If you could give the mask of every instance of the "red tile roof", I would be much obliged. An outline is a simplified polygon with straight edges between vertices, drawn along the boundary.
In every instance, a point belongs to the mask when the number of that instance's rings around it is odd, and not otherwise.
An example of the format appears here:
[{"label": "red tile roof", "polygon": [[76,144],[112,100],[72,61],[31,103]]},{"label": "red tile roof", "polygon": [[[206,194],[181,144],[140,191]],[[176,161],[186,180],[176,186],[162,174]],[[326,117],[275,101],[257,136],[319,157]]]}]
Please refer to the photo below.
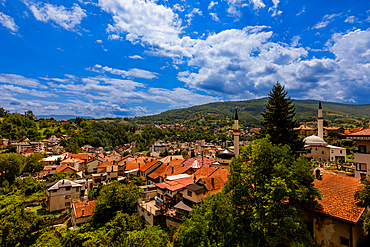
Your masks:
[{"label": "red tile roof", "polygon": [[143,162],[145,161],[145,158],[136,158],[130,162],[126,164],[125,171],[127,171],[137,169],[140,167],[144,166],[147,163]]},{"label": "red tile roof", "polygon": [[314,179],[314,186],[321,192],[322,196],[322,200],[320,201],[321,207],[315,211],[321,212],[327,215],[341,219],[347,221],[355,223],[359,220],[365,209],[364,207],[357,206],[354,197],[355,192],[363,185],[359,183],[359,178],[350,177],[332,174],[330,173],[322,173],[322,180]]},{"label": "red tile roof", "polygon": [[184,166],[192,167],[193,164],[196,160],[200,166],[210,167],[209,166],[210,164],[216,161],[215,160],[214,158],[199,158],[193,159],[195,158],[189,158],[191,159],[187,159],[184,163],[183,162]]},{"label": "red tile roof", "polygon": [[148,177],[153,179],[157,179],[160,174],[161,174],[166,170],[167,166],[167,164],[163,164],[161,165],[151,173],[148,176]]},{"label": "red tile roof", "polygon": [[126,157],[122,157],[116,162],[119,162],[126,159],[131,158],[129,157],[133,158],[133,156],[129,155],[124,156]]},{"label": "red tile roof", "polygon": [[186,160],[184,159],[176,159],[178,158],[174,159],[168,163],[170,164],[168,165],[175,166],[180,165]]},{"label": "red tile roof", "polygon": [[207,167],[201,167],[198,171],[193,174],[195,175],[197,179],[204,177],[207,177],[217,170],[217,168]]},{"label": "red tile roof", "polygon": [[299,127],[293,129],[296,130],[314,130],[314,129],[304,125],[300,125]]},{"label": "red tile roof", "polygon": [[143,166],[140,167],[140,171],[144,172],[146,171],[153,166],[159,162],[158,160],[154,159],[153,160],[149,162]]},{"label": "red tile roof", "polygon": [[65,170],[66,169],[70,169],[76,172],[78,171],[76,169],[65,164],[65,165],[62,166],[57,169],[56,170],[57,174],[58,173]]},{"label": "red tile roof", "polygon": [[370,128],[363,128],[362,130],[356,131],[352,133],[348,134],[348,136],[370,136]]},{"label": "red tile roof", "polygon": [[191,184],[194,182],[194,178],[192,177],[187,177],[189,178],[184,178],[175,180],[167,181],[160,183],[156,184],[157,187],[161,189],[167,189],[171,191],[176,191],[180,189],[184,188],[190,184]]},{"label": "red tile roof", "polygon": [[343,128],[341,127],[336,127],[330,126],[332,127],[323,127],[323,129],[330,130],[337,130]]},{"label": "red tile roof", "polygon": [[34,151],[32,149],[28,148],[21,153],[23,154],[30,153],[34,153]]},{"label": "red tile roof", "polygon": [[[221,188],[224,187],[224,183],[228,180],[227,177],[223,176],[210,176],[212,177],[207,177],[202,179],[205,183],[207,187],[208,191],[216,190]],[[213,178],[213,183],[212,181]]]},{"label": "red tile roof", "polygon": [[[87,217],[93,215],[93,210],[95,206],[95,201],[88,201],[88,205],[86,202],[83,202],[73,203],[73,207],[75,212],[76,218]],[[82,211],[84,208],[84,214],[82,217]]]},{"label": "red tile roof", "polygon": [[114,164],[108,161],[105,161],[97,165],[97,168],[103,168],[108,166],[112,166]]},{"label": "red tile roof", "polygon": [[113,162],[115,161],[113,159],[109,158],[109,157],[102,154],[99,154],[98,156],[106,160],[107,161],[114,163]]},{"label": "red tile roof", "polygon": [[69,154],[69,157],[74,158],[81,159],[79,160],[87,161],[87,160],[92,158],[93,156],[93,154],[91,153],[80,153],[76,154]]}]

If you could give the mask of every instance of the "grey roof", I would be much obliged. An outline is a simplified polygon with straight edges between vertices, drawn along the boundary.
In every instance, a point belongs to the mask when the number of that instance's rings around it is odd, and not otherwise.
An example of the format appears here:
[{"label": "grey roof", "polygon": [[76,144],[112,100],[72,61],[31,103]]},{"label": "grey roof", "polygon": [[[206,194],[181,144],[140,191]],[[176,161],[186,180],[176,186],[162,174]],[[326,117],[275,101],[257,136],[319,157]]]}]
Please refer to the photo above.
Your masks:
[{"label": "grey roof", "polygon": [[192,184],[191,184],[184,188],[187,189],[188,189],[194,192],[196,192],[194,193],[198,195],[200,194],[207,191],[205,187],[194,183]]},{"label": "grey roof", "polygon": [[224,157],[230,158],[235,156],[234,152],[229,151],[231,150],[226,149],[224,150],[220,152],[218,152],[220,153],[216,156],[221,158]]},{"label": "grey roof", "polygon": [[192,211],[192,208],[184,203],[185,202],[181,201],[174,206],[175,209],[179,209],[187,211],[190,211],[188,212]]},{"label": "grey roof", "polygon": [[51,186],[51,187],[47,189],[48,191],[53,190],[58,190],[59,188],[66,187],[82,187],[82,185],[74,182],[70,180],[64,179],[65,180],[60,180],[56,182],[55,183],[55,184]]}]

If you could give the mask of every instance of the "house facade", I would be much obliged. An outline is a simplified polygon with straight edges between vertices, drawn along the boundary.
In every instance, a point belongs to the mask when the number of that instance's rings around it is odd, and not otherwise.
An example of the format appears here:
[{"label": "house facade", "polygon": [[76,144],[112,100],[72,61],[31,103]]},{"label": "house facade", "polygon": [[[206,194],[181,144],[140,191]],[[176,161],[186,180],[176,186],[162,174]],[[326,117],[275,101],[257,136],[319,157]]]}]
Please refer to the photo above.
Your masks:
[{"label": "house facade", "polygon": [[370,127],[354,133],[348,134],[347,137],[349,139],[356,140],[358,147],[358,152],[354,154],[354,160],[356,167],[355,173],[355,177],[364,179],[367,175],[370,175]]},{"label": "house facade", "polygon": [[47,208],[48,212],[58,211],[64,209],[71,208],[72,202],[80,200],[82,188],[84,190],[84,186],[71,180],[64,179],[64,180],[55,181],[55,182],[45,185],[46,187],[45,201]]},{"label": "house facade", "polygon": [[93,214],[93,210],[95,206],[95,202],[94,200],[92,201],[80,202],[76,202],[72,204],[71,217],[72,226],[76,227],[78,225],[86,222]]}]

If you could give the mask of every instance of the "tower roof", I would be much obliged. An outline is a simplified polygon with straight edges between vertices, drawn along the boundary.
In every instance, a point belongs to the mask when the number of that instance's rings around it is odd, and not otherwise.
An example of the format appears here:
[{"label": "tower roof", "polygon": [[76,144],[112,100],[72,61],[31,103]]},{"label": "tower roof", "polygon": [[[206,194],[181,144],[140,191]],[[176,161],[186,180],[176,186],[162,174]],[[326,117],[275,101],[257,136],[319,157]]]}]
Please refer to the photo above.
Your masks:
[{"label": "tower roof", "polygon": [[238,120],[238,114],[237,109],[236,107],[235,116],[235,120]]},{"label": "tower roof", "polygon": [[321,101],[319,101],[319,109],[322,109]]}]

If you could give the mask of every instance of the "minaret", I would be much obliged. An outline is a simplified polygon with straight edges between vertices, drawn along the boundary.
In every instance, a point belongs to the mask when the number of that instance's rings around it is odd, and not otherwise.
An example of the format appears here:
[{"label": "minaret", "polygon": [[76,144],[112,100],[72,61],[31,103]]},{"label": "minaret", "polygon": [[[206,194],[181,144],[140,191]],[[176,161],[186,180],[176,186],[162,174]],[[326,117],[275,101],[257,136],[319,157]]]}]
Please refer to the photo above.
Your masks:
[{"label": "minaret", "polygon": [[318,137],[323,138],[323,124],[322,109],[321,101],[319,101],[318,117]]},{"label": "minaret", "polygon": [[136,142],[132,142],[131,145],[131,154],[134,158],[135,157],[136,149]]},{"label": "minaret", "polygon": [[233,134],[234,132],[234,153],[236,157],[239,153],[239,139],[240,131],[238,127],[238,115],[237,110],[236,108],[235,115],[235,120]]}]

